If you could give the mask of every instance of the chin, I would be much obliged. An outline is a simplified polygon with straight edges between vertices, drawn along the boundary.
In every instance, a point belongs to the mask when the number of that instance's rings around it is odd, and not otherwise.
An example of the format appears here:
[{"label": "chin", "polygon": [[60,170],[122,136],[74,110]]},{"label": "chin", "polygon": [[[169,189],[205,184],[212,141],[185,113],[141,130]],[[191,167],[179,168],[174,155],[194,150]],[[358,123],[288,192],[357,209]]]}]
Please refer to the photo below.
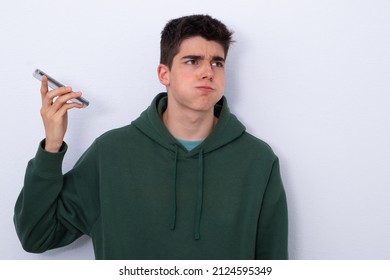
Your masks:
[{"label": "chin", "polygon": [[214,109],[215,104],[220,100],[218,98],[218,100],[214,102],[215,101],[210,102],[212,101],[206,103],[198,104],[193,107],[195,111],[203,112],[207,112]]}]

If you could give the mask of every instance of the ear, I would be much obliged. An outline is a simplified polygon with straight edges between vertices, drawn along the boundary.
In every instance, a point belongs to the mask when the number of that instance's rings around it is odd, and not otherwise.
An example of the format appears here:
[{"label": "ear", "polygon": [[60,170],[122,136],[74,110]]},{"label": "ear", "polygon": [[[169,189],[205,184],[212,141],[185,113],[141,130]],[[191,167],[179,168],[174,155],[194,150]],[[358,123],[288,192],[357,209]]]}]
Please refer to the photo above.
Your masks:
[{"label": "ear", "polygon": [[167,65],[161,64],[160,63],[157,69],[158,77],[160,81],[160,83],[166,86],[168,86],[170,85],[170,81],[169,77],[170,71]]}]

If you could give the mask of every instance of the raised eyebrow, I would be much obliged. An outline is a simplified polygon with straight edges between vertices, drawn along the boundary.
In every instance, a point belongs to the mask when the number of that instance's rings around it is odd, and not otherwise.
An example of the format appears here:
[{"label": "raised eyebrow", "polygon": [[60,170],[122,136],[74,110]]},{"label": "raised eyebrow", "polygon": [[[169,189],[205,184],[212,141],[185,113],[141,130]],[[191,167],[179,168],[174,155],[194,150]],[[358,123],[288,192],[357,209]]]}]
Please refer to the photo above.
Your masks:
[{"label": "raised eyebrow", "polygon": [[[206,57],[198,55],[188,55],[183,57],[182,56],[181,60],[191,59],[196,60],[202,60]],[[220,56],[213,56],[211,60],[214,61],[220,61],[225,62],[225,58],[224,58]]]},{"label": "raised eyebrow", "polygon": [[214,56],[212,59],[212,61],[214,61],[225,62],[225,58],[218,56]]},{"label": "raised eyebrow", "polygon": [[181,60],[191,59],[196,60],[200,60],[205,58],[203,56],[193,55],[188,55],[183,57],[182,56]]}]

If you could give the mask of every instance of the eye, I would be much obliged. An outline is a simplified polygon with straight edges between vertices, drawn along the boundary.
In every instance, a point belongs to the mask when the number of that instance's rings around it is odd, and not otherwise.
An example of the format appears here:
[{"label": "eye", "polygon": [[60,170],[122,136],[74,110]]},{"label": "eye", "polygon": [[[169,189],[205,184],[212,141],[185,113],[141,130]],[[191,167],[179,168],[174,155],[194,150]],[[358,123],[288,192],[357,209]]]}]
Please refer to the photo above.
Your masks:
[{"label": "eye", "polygon": [[224,66],[224,62],[220,61],[214,61],[210,64],[214,67],[223,68]]},{"label": "eye", "polygon": [[186,61],[185,60],[185,64],[190,65],[197,65],[198,64],[198,60],[194,59],[190,59]]}]

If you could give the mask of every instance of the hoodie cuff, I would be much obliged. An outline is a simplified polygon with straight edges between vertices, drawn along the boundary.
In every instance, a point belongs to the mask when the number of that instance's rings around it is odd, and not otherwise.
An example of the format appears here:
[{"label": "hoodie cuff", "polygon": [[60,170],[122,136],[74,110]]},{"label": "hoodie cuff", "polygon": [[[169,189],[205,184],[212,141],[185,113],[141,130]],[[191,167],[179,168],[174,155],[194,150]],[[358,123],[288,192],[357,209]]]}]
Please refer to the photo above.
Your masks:
[{"label": "hoodie cuff", "polygon": [[64,141],[61,147],[59,152],[55,153],[48,152],[44,149],[45,145],[45,139],[40,142],[36,155],[34,159],[35,163],[35,168],[38,173],[43,174],[49,175],[53,176],[61,174],[62,176],[62,163],[66,152],[68,147]]}]

